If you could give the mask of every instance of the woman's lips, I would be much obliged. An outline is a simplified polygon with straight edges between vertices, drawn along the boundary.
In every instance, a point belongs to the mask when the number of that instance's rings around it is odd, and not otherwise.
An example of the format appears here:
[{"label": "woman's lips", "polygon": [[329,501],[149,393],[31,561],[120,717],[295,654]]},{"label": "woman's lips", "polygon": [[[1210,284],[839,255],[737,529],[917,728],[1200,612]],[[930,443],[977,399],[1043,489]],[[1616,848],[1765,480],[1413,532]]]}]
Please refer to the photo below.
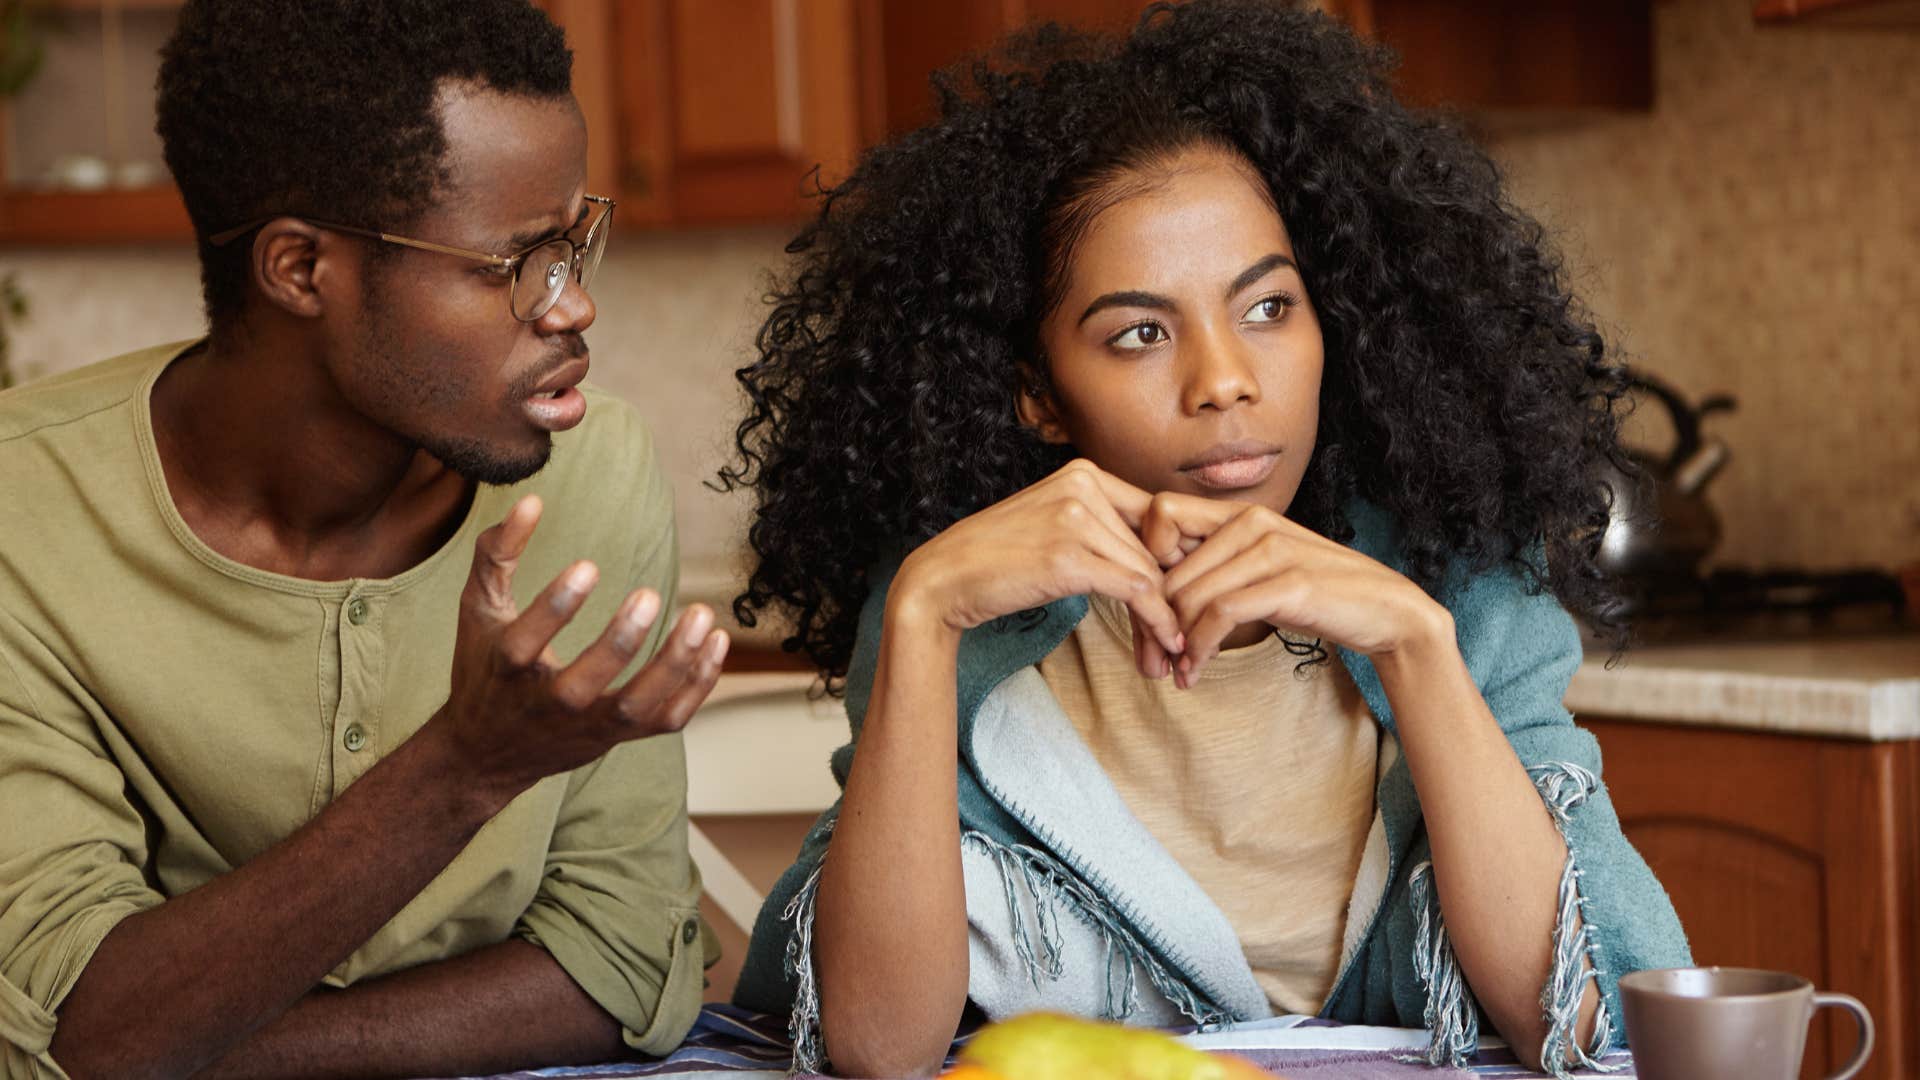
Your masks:
[{"label": "woman's lips", "polygon": [[1180,470],[1204,487],[1217,490],[1235,490],[1253,486],[1262,482],[1272,473],[1283,451],[1278,445],[1255,440],[1238,440],[1233,442],[1218,444],[1181,466]]},{"label": "woman's lips", "polygon": [[1182,470],[1202,486],[1217,490],[1235,490],[1254,486],[1264,481],[1272,473],[1280,457],[1278,451],[1255,455],[1230,458],[1199,466],[1193,466]]}]

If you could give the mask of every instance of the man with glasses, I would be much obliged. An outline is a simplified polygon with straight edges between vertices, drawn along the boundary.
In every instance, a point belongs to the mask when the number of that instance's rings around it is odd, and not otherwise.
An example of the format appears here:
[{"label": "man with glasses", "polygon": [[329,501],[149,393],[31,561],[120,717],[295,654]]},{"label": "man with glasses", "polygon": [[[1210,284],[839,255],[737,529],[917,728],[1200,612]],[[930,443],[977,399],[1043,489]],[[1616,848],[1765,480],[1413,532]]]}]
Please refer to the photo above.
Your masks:
[{"label": "man with glasses", "polygon": [[670,618],[677,567],[669,491],[633,410],[582,386],[595,307],[587,291],[611,230],[612,201],[584,192],[585,138],[560,31],[522,0],[188,0],[162,61],[158,127],[197,232],[210,330],[203,340],[145,350],[0,396],[0,474],[10,498],[0,520],[0,1076],[453,1075],[671,1051],[694,1020],[714,940],[696,913],[700,885],[687,853],[681,727],[712,686],[728,643],[704,607]]}]

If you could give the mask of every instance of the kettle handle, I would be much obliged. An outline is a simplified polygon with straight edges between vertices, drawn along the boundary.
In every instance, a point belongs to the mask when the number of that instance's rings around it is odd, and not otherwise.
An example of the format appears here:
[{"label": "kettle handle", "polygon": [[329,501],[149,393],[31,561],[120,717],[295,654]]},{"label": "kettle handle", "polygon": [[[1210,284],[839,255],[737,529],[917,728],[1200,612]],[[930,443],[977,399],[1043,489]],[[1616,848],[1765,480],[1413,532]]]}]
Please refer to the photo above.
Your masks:
[{"label": "kettle handle", "polygon": [[1648,392],[1658,399],[1670,414],[1675,433],[1675,443],[1666,456],[1664,467],[1670,472],[1694,457],[1701,445],[1700,419],[1712,413],[1730,411],[1736,407],[1736,399],[1730,395],[1722,394],[1707,397],[1696,407],[1690,407],[1677,390],[1640,370],[1626,369],[1627,384],[1630,390]]}]

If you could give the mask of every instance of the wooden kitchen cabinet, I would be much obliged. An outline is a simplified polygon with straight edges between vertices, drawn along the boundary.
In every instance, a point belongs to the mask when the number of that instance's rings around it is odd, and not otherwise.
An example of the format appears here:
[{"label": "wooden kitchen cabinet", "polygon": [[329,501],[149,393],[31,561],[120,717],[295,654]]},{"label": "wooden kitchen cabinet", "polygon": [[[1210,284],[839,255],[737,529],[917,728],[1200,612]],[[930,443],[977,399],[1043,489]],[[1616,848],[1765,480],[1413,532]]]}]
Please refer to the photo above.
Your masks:
[{"label": "wooden kitchen cabinet", "polygon": [[[40,0],[32,13],[32,28],[46,54],[38,72],[13,98],[0,99],[0,245],[121,243],[187,240],[192,236],[191,225],[178,192],[163,169],[158,138],[153,133],[153,81],[161,42],[171,33],[182,0]],[[60,161],[81,154],[94,158],[98,168],[120,174],[91,189],[62,185],[48,177]],[[140,168],[142,175],[130,181],[125,169]]]},{"label": "wooden kitchen cabinet", "polygon": [[821,183],[837,181],[880,128],[871,93],[879,83],[864,66],[879,54],[868,39],[877,31],[872,0],[544,0],[543,5],[566,30],[575,54],[575,89],[589,123],[589,187],[619,195],[621,221],[657,225],[697,225],[796,219],[808,210],[816,165]]},{"label": "wooden kitchen cabinet", "polygon": [[[1867,742],[1647,722],[1582,718],[1604,749],[1604,776],[1626,834],[1666,887],[1689,937],[1696,963],[1789,970],[1808,977],[1821,989],[1849,993],[1863,1001],[1875,1017],[1879,1040],[1863,1076],[1891,1080],[1920,1076],[1920,782],[1920,741]],[[1852,1018],[1824,1009],[1810,1034],[1802,1077],[1823,1077],[1840,1067],[1854,1045]]]},{"label": "wooden kitchen cabinet", "polygon": [[1473,113],[1509,111],[1649,110],[1654,102],[1652,0],[1560,0],[1546,5],[1535,0],[1333,0],[1327,8],[1359,30],[1393,47],[1402,61],[1395,81],[1397,94],[1411,106],[1451,108]]},{"label": "wooden kitchen cabinet", "polygon": [[1913,28],[1920,27],[1920,0],[1755,0],[1754,17],[1757,23],[1779,25],[1799,23],[1822,26]]},{"label": "wooden kitchen cabinet", "polygon": [[[778,0],[543,0],[576,49],[575,84],[589,119],[591,144],[609,149],[589,166],[591,182],[622,197],[622,220],[660,226],[800,219],[812,208],[812,169],[829,185],[847,172],[863,148],[929,121],[933,109],[930,75],[990,46],[1008,32],[1044,21],[1122,33],[1140,17],[1148,0]],[[1330,12],[1393,46],[1403,57],[1399,88],[1410,102],[1468,111],[1647,108],[1652,98],[1651,0],[1590,0],[1543,6],[1527,0],[1327,0]]]},{"label": "wooden kitchen cabinet", "polygon": [[[657,227],[799,220],[812,210],[815,179],[830,185],[845,174],[864,147],[925,122],[931,114],[930,75],[1020,27],[1047,20],[1120,33],[1138,19],[1148,0],[605,0],[537,0],[567,31],[575,56],[575,90],[589,123],[589,187],[619,197],[623,223]],[[1395,47],[1403,56],[1400,89],[1410,101],[1473,110],[1645,107],[1651,96],[1650,0],[1588,0],[1546,6],[1523,0],[1323,0],[1328,10]],[[169,184],[94,192],[38,190],[18,182],[0,190],[0,243],[130,242],[187,239],[192,232],[177,194]],[[127,18],[169,20],[180,0],[120,0]],[[62,18],[101,18],[101,0],[49,0]],[[150,87],[145,73],[121,81]]]}]

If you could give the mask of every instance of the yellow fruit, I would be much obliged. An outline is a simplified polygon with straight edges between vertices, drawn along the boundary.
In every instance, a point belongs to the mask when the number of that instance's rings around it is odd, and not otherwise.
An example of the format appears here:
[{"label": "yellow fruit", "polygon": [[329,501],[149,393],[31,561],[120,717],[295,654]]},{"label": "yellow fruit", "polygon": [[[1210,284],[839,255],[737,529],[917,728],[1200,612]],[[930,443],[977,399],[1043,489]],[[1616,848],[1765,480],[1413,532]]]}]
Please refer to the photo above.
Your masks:
[{"label": "yellow fruit", "polygon": [[1239,1056],[1207,1054],[1157,1031],[1086,1020],[1061,1014],[1040,1012],[1026,1014],[989,1025],[974,1036],[959,1055],[959,1065],[947,1077],[969,1080],[1254,1080],[1273,1080],[1272,1076]]}]

